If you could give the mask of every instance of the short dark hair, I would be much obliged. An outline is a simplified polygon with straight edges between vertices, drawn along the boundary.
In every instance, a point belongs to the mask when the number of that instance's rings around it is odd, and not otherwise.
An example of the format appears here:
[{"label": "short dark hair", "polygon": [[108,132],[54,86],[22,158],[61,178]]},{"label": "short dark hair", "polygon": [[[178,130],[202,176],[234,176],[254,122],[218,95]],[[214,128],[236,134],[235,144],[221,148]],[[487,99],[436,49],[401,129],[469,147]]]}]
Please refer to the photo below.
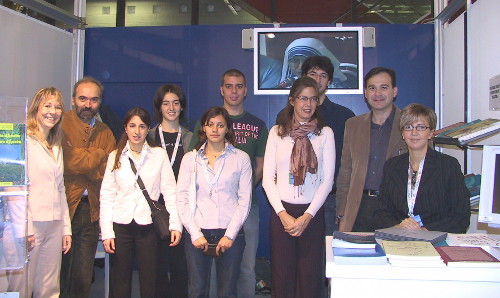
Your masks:
[{"label": "short dark hair", "polygon": [[392,85],[393,88],[397,86],[396,81],[396,75],[395,70],[384,67],[376,67],[374,68],[373,68],[365,75],[364,80],[364,89],[368,88],[367,87],[367,81],[374,76],[379,74],[382,73],[386,73],[391,77],[391,81]]},{"label": "short dark hair", "polygon": [[99,89],[99,99],[102,100],[102,96],[104,89],[103,85],[96,79],[87,75],[76,82],[73,88],[72,98],[73,96],[73,99],[76,95],[76,91],[79,85],[83,83],[92,83],[96,85]]},{"label": "short dark hair", "polygon": [[179,99],[180,104],[182,109],[181,110],[179,118],[179,122],[184,121],[184,110],[186,107],[186,98],[184,93],[181,87],[175,84],[164,84],[158,88],[154,96],[153,102],[155,111],[155,119],[160,123],[161,123],[163,115],[162,116],[161,107],[164,96],[168,93],[172,93],[176,95]]},{"label": "short dark hair", "polygon": [[242,77],[244,82],[243,82],[245,87],[246,85],[246,78],[245,76],[240,70],[236,69],[230,69],[223,73],[221,80],[221,85],[219,86],[223,86],[224,84],[224,79],[227,75],[228,76]]},{"label": "short dark hair", "polygon": [[303,63],[301,68],[301,72],[302,76],[306,76],[308,72],[317,68],[317,69],[321,69],[327,73],[329,77],[329,81],[333,81],[334,69],[334,67],[331,61],[328,57],[324,56],[311,56],[306,59]]},{"label": "short dark hair", "polygon": [[198,150],[206,141],[207,137],[203,129],[207,125],[209,120],[219,115],[223,117],[227,124],[228,130],[225,136],[225,140],[231,144],[236,147],[235,137],[234,134],[232,121],[226,109],[217,105],[216,107],[212,107],[206,110],[202,116],[200,122],[200,127],[198,133],[198,142],[195,148]]}]

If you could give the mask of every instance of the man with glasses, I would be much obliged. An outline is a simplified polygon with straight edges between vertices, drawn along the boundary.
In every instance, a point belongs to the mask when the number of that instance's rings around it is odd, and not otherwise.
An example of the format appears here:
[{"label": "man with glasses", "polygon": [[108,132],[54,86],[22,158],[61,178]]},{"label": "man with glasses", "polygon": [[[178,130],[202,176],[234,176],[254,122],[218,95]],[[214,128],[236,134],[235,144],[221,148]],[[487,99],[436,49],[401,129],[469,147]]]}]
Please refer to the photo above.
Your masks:
[{"label": "man with glasses", "polygon": [[108,154],[115,149],[115,138],[107,125],[96,119],[97,114],[102,100],[102,85],[92,77],[84,77],[75,84],[72,96],[72,103],[73,109],[67,113],[62,121],[63,138],[62,143],[64,157],[64,179],[73,235],[72,249],[67,254],[63,255],[61,274],[61,297],[73,298],[78,297],[88,297],[90,286],[92,281],[94,260],[99,236],[99,206],[100,188],[106,165]]},{"label": "man with glasses", "polygon": [[336,218],[336,187],[335,182],[339,171],[342,154],[345,124],[346,120],[356,115],[350,109],[331,101],[326,95],[327,88],[333,80],[334,71],[334,67],[330,59],[325,56],[311,56],[303,62],[301,70],[302,76],[308,76],[312,78],[317,82],[319,91],[319,98],[317,110],[326,125],[330,127],[334,132],[336,154],[335,173],[335,179],[333,187],[324,204],[325,216],[325,235],[333,235],[333,232],[338,229]]},{"label": "man with glasses", "polygon": [[399,126],[401,112],[393,103],[398,93],[398,89],[396,85],[396,75],[394,70],[382,67],[377,67],[370,70],[364,78],[364,93],[366,101],[371,111],[367,113],[350,119],[346,122],[343,151],[340,170],[337,180],[337,216],[340,231],[374,231],[375,227],[372,214],[380,207],[379,189],[382,178],[383,167],[386,160],[407,151],[407,146],[402,138]]}]

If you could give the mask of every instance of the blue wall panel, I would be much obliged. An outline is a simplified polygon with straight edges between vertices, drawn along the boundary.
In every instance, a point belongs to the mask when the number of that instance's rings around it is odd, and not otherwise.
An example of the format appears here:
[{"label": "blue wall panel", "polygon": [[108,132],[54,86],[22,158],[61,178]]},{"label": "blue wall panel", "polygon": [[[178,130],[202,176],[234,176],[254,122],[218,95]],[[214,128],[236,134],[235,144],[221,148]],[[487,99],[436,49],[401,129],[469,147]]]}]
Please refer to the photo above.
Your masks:
[{"label": "blue wall panel", "polygon": [[[265,121],[269,127],[273,125],[276,115],[286,104],[286,95],[253,95],[253,50],[245,50],[241,48],[241,30],[257,26],[255,25],[218,25],[200,26],[142,27],[112,28],[92,28],[86,30],[85,66],[84,73],[95,77],[102,82],[105,87],[104,100],[121,118],[129,108],[139,105],[153,111],[152,98],[155,91],[161,84],[168,82],[180,84],[188,97],[188,109],[186,114],[192,126],[207,108],[222,103],[219,88],[222,73],[231,68],[238,68],[246,74],[249,92],[246,101],[246,109]],[[399,96],[396,104],[401,108],[412,102],[418,102],[434,108],[434,48],[433,25],[408,25],[376,24],[371,26],[376,28],[376,48],[364,48],[364,73],[375,66],[386,66],[396,70],[398,77]],[[261,209],[261,234],[258,255],[269,257],[268,230],[270,208],[260,185],[257,192]],[[329,95],[332,100],[350,108],[357,114],[366,113],[368,109],[362,95]]]}]

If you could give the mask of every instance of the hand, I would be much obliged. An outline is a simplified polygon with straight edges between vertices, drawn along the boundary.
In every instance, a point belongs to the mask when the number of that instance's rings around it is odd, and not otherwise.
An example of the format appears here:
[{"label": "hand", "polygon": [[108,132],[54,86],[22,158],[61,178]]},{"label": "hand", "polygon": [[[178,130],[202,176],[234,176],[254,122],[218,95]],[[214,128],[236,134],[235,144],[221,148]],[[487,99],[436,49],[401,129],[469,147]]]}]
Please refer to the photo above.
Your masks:
[{"label": "hand", "polygon": [[103,243],[104,248],[107,253],[112,254],[115,252],[115,245],[114,238],[109,238],[111,239],[106,239],[102,241]]},{"label": "hand", "polygon": [[216,252],[219,256],[230,248],[231,248],[232,244],[233,244],[233,240],[230,239],[226,236],[225,236],[220,239],[216,248]]},{"label": "hand", "polygon": [[174,230],[172,230],[171,233],[171,244],[170,242],[169,246],[174,246],[178,245],[180,241],[182,236],[181,232]]},{"label": "hand", "polygon": [[204,252],[208,250],[208,243],[205,237],[203,236],[197,239],[193,242],[192,241],[193,246],[199,249],[202,249]]},{"label": "hand", "polygon": [[35,236],[33,235],[31,235],[26,237],[26,246],[28,250],[29,251],[33,250],[33,249],[35,246]]},{"label": "hand", "polygon": [[341,232],[347,232],[345,226],[345,219],[344,221],[342,217],[341,219],[338,220],[339,230]]},{"label": "hand", "polygon": [[62,246],[62,250],[64,254],[67,254],[71,248],[72,240],[72,236],[70,235],[64,235],[63,237]]},{"label": "hand", "polygon": [[281,211],[278,215],[278,218],[279,216],[281,222],[285,229],[285,231],[294,224],[294,223],[296,219],[290,215],[285,211]]},{"label": "hand", "polygon": [[292,236],[297,237],[301,236],[304,231],[307,227],[312,217],[309,213],[305,213],[299,217],[295,220],[294,224],[285,230],[287,232]]},{"label": "hand", "polygon": [[419,223],[412,218],[410,217],[405,219],[399,224],[395,226],[397,227],[409,229],[420,230],[421,228]]}]

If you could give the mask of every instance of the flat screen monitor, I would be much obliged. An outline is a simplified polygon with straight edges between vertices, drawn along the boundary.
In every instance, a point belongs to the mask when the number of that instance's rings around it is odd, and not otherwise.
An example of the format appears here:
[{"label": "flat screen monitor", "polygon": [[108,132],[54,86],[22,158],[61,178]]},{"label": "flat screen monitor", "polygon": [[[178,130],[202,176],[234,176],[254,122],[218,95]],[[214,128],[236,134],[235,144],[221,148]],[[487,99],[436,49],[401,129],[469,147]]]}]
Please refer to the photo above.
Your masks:
[{"label": "flat screen monitor", "polygon": [[491,226],[500,227],[500,146],[484,146],[483,151],[481,182],[479,208],[478,221],[481,222],[486,223]]},{"label": "flat screen monitor", "polygon": [[334,75],[333,79],[328,87],[327,94],[363,94],[363,84],[362,27],[306,27],[302,28],[254,28],[254,94],[287,94],[294,81],[301,76],[300,69],[304,60],[311,56],[319,55],[329,57],[334,67]]}]

